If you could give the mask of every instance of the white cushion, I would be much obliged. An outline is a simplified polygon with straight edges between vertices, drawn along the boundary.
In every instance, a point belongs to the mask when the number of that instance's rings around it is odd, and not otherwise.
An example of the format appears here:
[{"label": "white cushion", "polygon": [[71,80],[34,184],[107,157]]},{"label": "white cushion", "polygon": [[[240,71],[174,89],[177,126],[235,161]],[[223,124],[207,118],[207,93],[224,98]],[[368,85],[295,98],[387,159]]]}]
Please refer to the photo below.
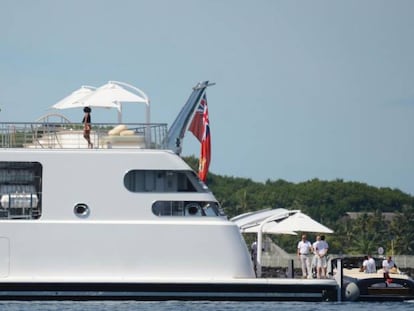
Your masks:
[{"label": "white cushion", "polygon": [[132,130],[125,130],[121,131],[119,135],[122,136],[131,136],[135,135],[135,132]]},{"label": "white cushion", "polygon": [[107,135],[113,136],[120,135],[121,132],[127,129],[127,126],[125,125],[121,124],[115,127],[107,133],[109,134]]}]

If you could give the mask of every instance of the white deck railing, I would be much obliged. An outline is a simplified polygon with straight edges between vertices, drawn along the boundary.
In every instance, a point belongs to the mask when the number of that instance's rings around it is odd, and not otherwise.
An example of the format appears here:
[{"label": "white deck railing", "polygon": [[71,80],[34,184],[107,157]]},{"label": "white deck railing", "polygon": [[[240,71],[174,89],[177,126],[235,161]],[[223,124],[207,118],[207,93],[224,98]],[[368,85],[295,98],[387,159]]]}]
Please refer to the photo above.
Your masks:
[{"label": "white deck railing", "polygon": [[[0,122],[0,148],[46,148],[50,149],[59,148],[88,148],[87,141],[83,138],[83,125],[80,123],[29,122]],[[166,149],[165,139],[167,132],[167,125],[159,123],[146,124],[144,123],[123,123],[125,131],[115,134],[109,132],[120,124],[114,123],[93,123],[90,136],[95,148],[133,148],[162,149]]]}]

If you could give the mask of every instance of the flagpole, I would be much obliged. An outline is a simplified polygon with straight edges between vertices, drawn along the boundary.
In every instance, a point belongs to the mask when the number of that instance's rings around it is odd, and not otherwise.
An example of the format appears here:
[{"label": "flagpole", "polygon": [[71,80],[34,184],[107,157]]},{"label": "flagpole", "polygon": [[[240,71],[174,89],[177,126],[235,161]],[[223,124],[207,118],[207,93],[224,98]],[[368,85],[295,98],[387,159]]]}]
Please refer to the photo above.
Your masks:
[{"label": "flagpole", "polygon": [[193,90],[190,96],[173,123],[168,130],[167,136],[164,143],[167,149],[173,150],[176,154],[180,155],[182,150],[183,145],[183,141],[188,125],[190,124],[197,106],[200,100],[204,94],[207,87],[215,85],[215,83],[209,83],[209,81],[202,81],[204,82],[199,82],[191,89]]},{"label": "flagpole", "polygon": [[207,81],[203,81],[205,82],[199,82],[195,87],[194,85],[193,90],[197,90],[202,88],[206,88],[212,86],[213,86],[217,83],[210,83]]}]

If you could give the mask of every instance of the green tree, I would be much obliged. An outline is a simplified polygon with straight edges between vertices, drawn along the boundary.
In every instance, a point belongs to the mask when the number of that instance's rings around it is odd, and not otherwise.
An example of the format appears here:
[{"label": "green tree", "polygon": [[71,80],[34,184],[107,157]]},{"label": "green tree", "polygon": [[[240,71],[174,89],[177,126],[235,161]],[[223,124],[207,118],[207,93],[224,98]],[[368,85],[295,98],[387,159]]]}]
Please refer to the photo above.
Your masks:
[{"label": "green tree", "polygon": [[[217,175],[210,172],[207,179],[207,185],[212,190],[227,216],[230,218],[243,213],[269,208],[299,209],[306,214],[334,230],[333,234],[327,236],[331,253],[360,254],[375,253],[378,246],[383,246],[388,250],[394,247],[394,254],[414,254],[414,197],[397,189],[385,188],[378,188],[354,181],[346,182],[340,179],[329,181],[314,179],[296,184],[281,179],[273,180],[269,179],[263,183],[254,181],[250,179]],[[276,235],[272,237],[281,247],[294,252],[297,242],[297,236]],[[191,168],[197,172],[198,166],[198,159],[192,156],[184,158]],[[392,222],[384,221],[383,212],[393,212],[398,214]],[[365,213],[357,219],[349,219],[347,212]]]},{"label": "green tree", "polygon": [[414,254],[414,206],[404,206],[401,212],[395,217],[391,223],[390,227],[391,239],[388,245],[388,249],[392,250],[393,253],[397,255],[400,254]]}]

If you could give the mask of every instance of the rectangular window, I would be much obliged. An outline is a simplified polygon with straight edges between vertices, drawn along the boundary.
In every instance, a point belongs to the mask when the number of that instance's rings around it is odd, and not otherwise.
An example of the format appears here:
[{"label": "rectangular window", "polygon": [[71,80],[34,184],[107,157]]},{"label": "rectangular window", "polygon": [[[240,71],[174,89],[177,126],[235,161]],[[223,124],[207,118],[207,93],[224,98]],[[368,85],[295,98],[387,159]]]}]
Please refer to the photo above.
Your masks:
[{"label": "rectangular window", "polygon": [[130,192],[157,192],[161,193],[188,192],[206,192],[209,190],[199,183],[196,175],[191,171],[156,170],[132,170],[127,172],[124,178],[124,185]]},{"label": "rectangular window", "polygon": [[225,216],[220,210],[220,205],[216,202],[194,201],[155,201],[152,206],[152,211],[154,215],[159,216],[185,216],[189,217],[198,216]]},{"label": "rectangular window", "polygon": [[0,162],[0,219],[36,219],[41,216],[42,170],[41,164],[37,162]]}]

